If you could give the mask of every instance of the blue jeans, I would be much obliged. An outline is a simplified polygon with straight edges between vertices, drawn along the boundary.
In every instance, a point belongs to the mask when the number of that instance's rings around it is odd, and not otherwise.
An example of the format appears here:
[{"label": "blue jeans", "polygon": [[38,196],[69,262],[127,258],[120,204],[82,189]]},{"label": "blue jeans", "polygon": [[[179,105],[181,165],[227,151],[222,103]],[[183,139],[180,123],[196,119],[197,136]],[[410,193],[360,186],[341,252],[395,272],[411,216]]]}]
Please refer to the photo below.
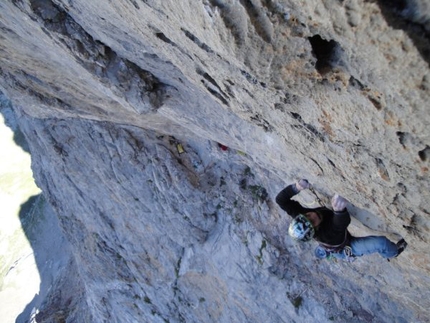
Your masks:
[{"label": "blue jeans", "polygon": [[[379,253],[382,257],[387,258],[391,258],[397,255],[398,251],[397,245],[389,240],[384,236],[368,236],[366,237],[352,237],[350,243],[351,250],[353,256],[360,257],[366,255],[375,253]],[[331,255],[332,256],[339,259],[343,259],[347,258],[343,250],[342,251],[329,253],[325,251],[322,247],[318,246],[315,251],[315,254],[317,258],[323,259]]]}]

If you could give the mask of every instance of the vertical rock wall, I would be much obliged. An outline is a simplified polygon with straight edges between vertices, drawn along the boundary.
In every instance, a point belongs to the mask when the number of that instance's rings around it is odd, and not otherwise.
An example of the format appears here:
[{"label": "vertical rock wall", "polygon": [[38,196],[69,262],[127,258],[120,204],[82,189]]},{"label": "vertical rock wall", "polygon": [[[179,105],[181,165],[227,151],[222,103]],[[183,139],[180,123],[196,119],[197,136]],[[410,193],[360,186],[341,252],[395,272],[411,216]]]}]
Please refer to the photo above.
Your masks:
[{"label": "vertical rock wall", "polygon": [[[0,59],[1,89],[12,101],[30,145],[36,181],[55,210],[72,245],[77,268],[61,284],[74,286],[77,297],[52,294],[38,318],[48,321],[59,315],[66,320],[175,322],[288,321],[387,321],[391,322],[424,321],[428,315],[429,147],[429,68],[428,15],[426,2],[344,1],[124,1],[31,1],[5,1],[0,4]],[[284,238],[288,219],[273,203],[273,197],[286,184],[299,177],[308,177],[326,202],[336,190],[356,205],[350,210],[357,219],[352,228],[358,235],[373,232],[402,234],[410,244],[409,250],[392,264],[375,257],[361,259],[352,265],[317,263],[312,257],[312,246],[299,246]],[[218,149],[217,142],[230,147],[226,153]],[[186,149],[180,154],[178,143]]]}]

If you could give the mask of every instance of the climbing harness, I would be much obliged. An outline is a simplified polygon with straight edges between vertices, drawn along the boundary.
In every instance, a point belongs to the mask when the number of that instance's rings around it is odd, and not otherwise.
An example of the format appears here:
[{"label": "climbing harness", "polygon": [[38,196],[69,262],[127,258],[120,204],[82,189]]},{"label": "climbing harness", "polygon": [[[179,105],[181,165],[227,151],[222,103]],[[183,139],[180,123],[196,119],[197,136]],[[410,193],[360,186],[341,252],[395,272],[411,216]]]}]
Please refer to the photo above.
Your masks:
[{"label": "climbing harness", "polygon": [[[323,249],[326,253],[326,257],[327,259],[338,258],[334,255],[337,254],[344,255],[341,258],[349,262],[353,262],[356,258],[357,257],[353,254],[351,246],[349,246],[350,238],[347,231],[345,231],[345,238],[343,242],[341,244],[337,245],[329,245],[324,243],[320,241],[318,241],[319,245],[318,248]],[[321,250],[320,253],[322,254]]]},{"label": "climbing harness", "polygon": [[326,244],[322,242],[318,241],[320,245],[324,247],[327,251],[332,252],[338,252],[348,246],[348,244],[350,241],[350,237],[347,230],[345,230],[345,235],[344,239],[342,243],[337,245],[332,245]]}]

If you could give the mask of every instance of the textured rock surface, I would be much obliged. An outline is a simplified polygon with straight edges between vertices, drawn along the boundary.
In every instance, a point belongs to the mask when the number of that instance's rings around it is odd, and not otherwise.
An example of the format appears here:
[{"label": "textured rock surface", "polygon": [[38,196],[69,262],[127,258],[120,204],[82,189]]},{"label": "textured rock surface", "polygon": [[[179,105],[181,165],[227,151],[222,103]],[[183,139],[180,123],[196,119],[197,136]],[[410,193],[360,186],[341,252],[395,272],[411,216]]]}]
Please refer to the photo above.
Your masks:
[{"label": "textured rock surface", "polygon": [[[429,179],[430,141],[428,103],[430,89],[428,23],[430,15],[427,2],[343,1],[114,1],[31,1],[0,2],[0,66],[2,92],[12,100],[21,128],[29,142],[35,176],[47,200],[55,210],[71,245],[75,261],[41,308],[37,321],[200,322],[331,322],[425,322],[429,314]],[[286,184],[299,177],[308,177],[326,202],[335,191],[352,201],[351,211],[356,218],[351,229],[360,236],[375,231],[402,234],[410,244],[408,251],[392,263],[373,256],[348,264],[318,263],[312,256],[313,245],[297,245],[284,236],[289,218],[272,202],[275,195]],[[230,149],[222,152],[216,143],[227,145]],[[312,203],[311,196],[303,194],[304,202]]]}]

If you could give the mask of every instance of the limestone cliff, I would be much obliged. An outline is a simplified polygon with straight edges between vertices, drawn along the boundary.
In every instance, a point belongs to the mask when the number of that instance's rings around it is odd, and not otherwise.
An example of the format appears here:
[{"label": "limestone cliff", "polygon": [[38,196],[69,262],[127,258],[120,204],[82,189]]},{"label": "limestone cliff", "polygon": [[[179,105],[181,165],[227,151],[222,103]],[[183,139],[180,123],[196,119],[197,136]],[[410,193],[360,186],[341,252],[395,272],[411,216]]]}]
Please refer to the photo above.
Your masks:
[{"label": "limestone cliff", "polygon": [[[423,322],[430,316],[429,209],[430,116],[428,104],[430,89],[429,5],[424,1],[401,1],[199,0],[163,1],[141,0],[94,1],[75,0],[17,0],[0,2],[0,90],[11,100],[21,128],[29,143],[36,180],[58,217],[71,246],[74,260],[66,276],[58,280],[36,318],[37,322]],[[357,260],[354,264],[319,262],[312,257],[314,245],[293,243],[286,235],[289,217],[272,202],[278,191],[299,177],[309,178],[325,203],[335,191],[353,203],[350,210],[356,220],[350,228],[356,235],[397,233],[407,240],[411,247],[397,259],[389,262],[375,255]],[[302,203],[313,204],[312,195],[301,194]]]}]

